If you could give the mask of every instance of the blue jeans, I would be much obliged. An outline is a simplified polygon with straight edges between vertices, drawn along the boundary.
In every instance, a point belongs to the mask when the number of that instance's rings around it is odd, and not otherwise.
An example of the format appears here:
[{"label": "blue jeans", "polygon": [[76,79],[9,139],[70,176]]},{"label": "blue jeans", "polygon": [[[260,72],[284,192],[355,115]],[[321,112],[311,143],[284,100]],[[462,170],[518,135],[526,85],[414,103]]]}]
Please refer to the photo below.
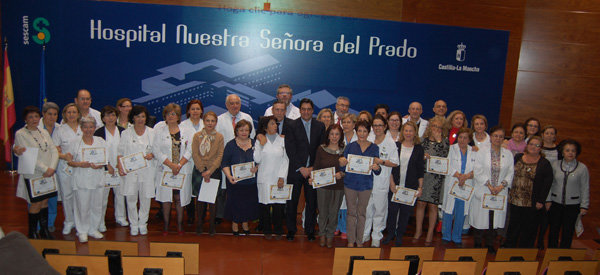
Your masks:
[{"label": "blue jeans", "polygon": [[343,233],[346,233],[346,222],[347,210],[345,209],[340,209],[338,213],[338,220],[337,227],[336,229]]},{"label": "blue jeans", "polygon": [[454,208],[452,214],[448,214],[444,212],[442,220],[442,239],[448,241],[452,241],[455,243],[461,243],[462,239],[461,237],[464,224],[465,217],[464,212],[465,202],[457,198],[454,198]]},{"label": "blue jeans", "polygon": [[50,227],[54,227],[56,216],[57,218],[57,202],[58,196],[55,196],[48,199],[48,226]]}]

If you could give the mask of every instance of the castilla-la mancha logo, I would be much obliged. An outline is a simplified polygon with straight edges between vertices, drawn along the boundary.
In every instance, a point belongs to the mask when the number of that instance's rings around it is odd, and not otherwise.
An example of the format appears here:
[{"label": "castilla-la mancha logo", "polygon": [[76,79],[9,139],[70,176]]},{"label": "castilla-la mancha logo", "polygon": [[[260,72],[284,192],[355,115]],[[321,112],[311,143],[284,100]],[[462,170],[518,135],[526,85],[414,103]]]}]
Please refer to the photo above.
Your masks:
[{"label": "castilla-la mancha logo", "polygon": [[464,45],[461,41],[461,43],[457,45],[456,58],[456,60],[461,62],[464,61],[465,61],[466,55],[466,45]]}]

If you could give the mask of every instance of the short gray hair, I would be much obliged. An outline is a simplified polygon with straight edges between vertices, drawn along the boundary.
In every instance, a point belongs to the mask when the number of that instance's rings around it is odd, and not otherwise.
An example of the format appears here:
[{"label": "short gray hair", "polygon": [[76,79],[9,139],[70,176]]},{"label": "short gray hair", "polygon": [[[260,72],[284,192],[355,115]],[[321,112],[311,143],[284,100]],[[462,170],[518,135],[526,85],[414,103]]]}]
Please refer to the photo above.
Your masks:
[{"label": "short gray hair", "polygon": [[85,116],[81,117],[79,124],[80,124],[80,127],[82,127],[86,124],[90,123],[94,125],[94,126],[96,125],[96,121],[95,118],[89,115],[87,116]]},{"label": "short gray hair", "polygon": [[49,109],[54,109],[58,112],[56,113],[60,113],[60,109],[58,105],[56,103],[52,102],[45,102],[42,107],[42,113],[46,113]]},{"label": "short gray hair", "polygon": [[348,102],[349,103],[350,103],[350,99],[348,97],[344,96],[338,96],[336,102],[340,100],[343,100]]}]

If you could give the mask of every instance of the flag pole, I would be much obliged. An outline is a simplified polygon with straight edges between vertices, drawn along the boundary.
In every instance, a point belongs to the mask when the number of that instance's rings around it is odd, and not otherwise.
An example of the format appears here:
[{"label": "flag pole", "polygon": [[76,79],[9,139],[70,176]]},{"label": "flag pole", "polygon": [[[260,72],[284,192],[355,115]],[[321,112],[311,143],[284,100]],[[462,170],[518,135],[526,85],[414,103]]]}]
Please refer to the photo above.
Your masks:
[{"label": "flag pole", "polygon": [[[17,173],[17,172],[14,168],[14,159],[13,146],[10,146],[10,156],[11,154],[10,161],[11,165],[9,171],[8,172],[13,178]],[[4,48],[3,46],[4,53],[6,53],[8,45],[8,43],[6,38],[5,36],[3,40]],[[4,141],[6,144],[6,142],[10,142],[10,137],[9,139]],[[3,54],[3,58],[7,56]],[[3,105],[4,103],[4,98],[2,103]],[[5,78],[4,81],[6,81]],[[7,68],[2,68],[5,69]]]}]

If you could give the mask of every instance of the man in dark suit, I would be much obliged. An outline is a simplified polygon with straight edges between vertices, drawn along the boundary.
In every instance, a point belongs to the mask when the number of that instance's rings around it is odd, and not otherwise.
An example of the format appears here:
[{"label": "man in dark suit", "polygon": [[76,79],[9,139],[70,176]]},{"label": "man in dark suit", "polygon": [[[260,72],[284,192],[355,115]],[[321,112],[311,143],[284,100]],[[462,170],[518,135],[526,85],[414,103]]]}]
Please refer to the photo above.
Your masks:
[{"label": "man in dark suit", "polygon": [[[285,101],[277,100],[273,103],[271,110],[272,110],[272,114],[275,118],[277,122],[278,128],[278,134],[285,136],[286,132],[291,128],[290,124],[294,121],[286,117],[286,105]],[[266,134],[262,129],[266,129],[266,124],[269,122],[265,118],[269,116],[264,116],[259,119],[257,130],[257,134]]]},{"label": "man in dark suit", "polygon": [[286,221],[288,230],[287,239],[290,241],[294,240],[297,229],[296,223],[298,202],[302,186],[304,190],[306,204],[305,207],[305,222],[304,227],[309,241],[315,240],[316,211],[317,207],[317,198],[316,191],[308,182],[318,147],[325,139],[325,127],[323,123],[313,118],[314,104],[310,99],[305,98],[300,101],[300,109],[301,117],[291,122],[291,126],[285,137],[285,143],[286,149],[289,159],[288,184],[293,184],[293,188],[292,199],[287,201],[286,210]]}]

